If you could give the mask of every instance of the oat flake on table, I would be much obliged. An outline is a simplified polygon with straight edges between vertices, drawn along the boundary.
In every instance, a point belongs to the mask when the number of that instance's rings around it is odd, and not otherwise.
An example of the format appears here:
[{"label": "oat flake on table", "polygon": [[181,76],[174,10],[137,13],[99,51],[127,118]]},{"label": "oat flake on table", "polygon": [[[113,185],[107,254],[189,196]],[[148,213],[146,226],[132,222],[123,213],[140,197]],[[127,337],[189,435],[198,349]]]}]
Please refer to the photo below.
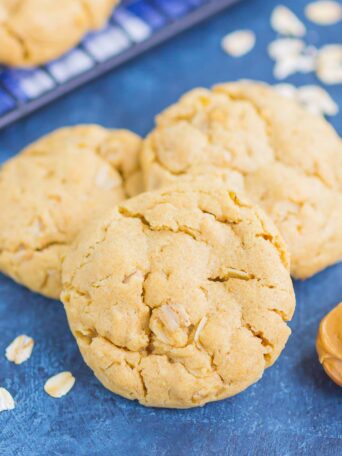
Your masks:
[{"label": "oat flake on table", "polygon": [[304,36],[306,32],[305,26],[300,20],[290,9],[283,5],[279,5],[274,8],[270,18],[272,28],[278,33],[282,35],[286,35],[300,37]]},{"label": "oat flake on table", "polygon": [[30,358],[34,345],[34,341],[31,337],[24,335],[20,335],[13,340],[10,345],[6,348],[5,355],[8,360],[16,364],[20,364],[24,362]]},{"label": "oat flake on table", "polygon": [[269,43],[268,48],[268,53],[270,57],[274,60],[281,60],[288,56],[298,56],[302,52],[305,47],[305,44],[303,40],[294,38],[279,38]]},{"label": "oat flake on table", "polygon": [[288,55],[281,59],[276,61],[273,73],[275,78],[280,80],[284,79],[293,74],[298,72],[301,73],[307,73],[311,72],[315,70],[315,57],[311,55],[307,54],[300,54],[298,55]]},{"label": "oat flake on table", "polygon": [[318,53],[316,65],[316,73],[318,78],[324,83],[329,85],[338,84],[342,84],[342,45],[338,44],[329,44],[321,48]]},{"label": "oat flake on table", "polygon": [[332,25],[338,23],[342,18],[342,8],[341,4],[336,1],[330,0],[323,0],[321,1],[315,1],[307,5],[305,9],[305,14],[308,19],[313,22],[319,25]]},{"label": "oat flake on table", "polygon": [[254,33],[250,30],[238,30],[225,36],[222,40],[221,45],[223,50],[228,54],[234,57],[240,57],[246,54],[251,51],[255,44],[256,39]]},{"label": "oat flake on table", "polygon": [[298,72],[303,73],[308,73],[314,71],[316,67],[316,63],[317,49],[312,46],[307,46],[303,40],[294,38],[279,38],[268,44],[268,53],[271,59],[275,60],[275,64],[273,72],[276,79],[284,79],[293,74]]},{"label": "oat flake on table", "polygon": [[333,116],[337,114],[339,110],[338,106],[335,102],[331,97],[328,92],[321,87],[317,85],[306,85],[297,89],[296,97],[299,103],[303,105],[307,109],[314,114],[323,115]]},{"label": "oat flake on table", "polygon": [[13,398],[9,392],[4,388],[2,387],[0,387],[0,412],[1,412],[14,409],[15,407],[15,403]]},{"label": "oat flake on table", "polygon": [[285,97],[296,101],[313,114],[333,116],[339,112],[339,108],[335,101],[331,97],[329,93],[321,87],[316,85],[305,85],[298,88],[291,84],[282,83],[280,84],[273,85],[273,88],[281,95]]},{"label": "oat flake on table", "polygon": [[55,398],[60,398],[65,395],[71,390],[75,383],[75,378],[71,372],[64,371],[56,375],[49,378],[44,385],[44,389],[46,393]]},{"label": "oat flake on table", "polygon": [[273,85],[273,88],[281,95],[287,98],[292,99],[296,99],[296,95],[297,89],[294,85],[286,83],[281,83]]}]

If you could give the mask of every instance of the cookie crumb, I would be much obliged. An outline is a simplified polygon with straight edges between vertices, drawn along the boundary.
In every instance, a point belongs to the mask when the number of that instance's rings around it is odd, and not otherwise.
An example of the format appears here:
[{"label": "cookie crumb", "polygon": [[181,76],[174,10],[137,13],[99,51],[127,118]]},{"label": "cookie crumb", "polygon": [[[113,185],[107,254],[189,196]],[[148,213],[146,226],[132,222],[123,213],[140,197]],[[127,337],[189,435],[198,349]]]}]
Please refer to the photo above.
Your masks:
[{"label": "cookie crumb", "polygon": [[29,359],[32,353],[34,345],[34,341],[31,337],[24,335],[20,335],[13,340],[10,345],[6,348],[5,355],[8,360],[17,364],[21,364]]},{"label": "cookie crumb", "polygon": [[0,388],[0,412],[11,410],[15,408],[15,403],[13,398],[11,395],[5,388],[1,387]]},{"label": "cookie crumb", "polygon": [[273,30],[282,35],[288,35],[292,36],[301,37],[305,35],[306,31],[305,25],[299,19],[290,9],[283,5],[279,5],[275,7],[271,15],[271,19],[270,19]]},{"label": "cookie crumb", "polygon": [[324,0],[320,1],[316,1],[308,4],[305,9],[305,14],[307,18],[312,22],[319,25],[332,25],[338,23],[342,18],[342,7],[337,1],[329,0]]},{"label": "cookie crumb", "polygon": [[46,393],[55,398],[60,398],[68,393],[73,387],[75,383],[75,378],[71,372],[65,371],[53,376],[47,380],[44,386],[44,389]]},{"label": "cookie crumb", "polygon": [[240,57],[246,54],[252,50],[255,44],[256,38],[254,33],[250,30],[238,30],[225,36],[222,40],[221,45],[223,50],[228,54],[234,57]]}]

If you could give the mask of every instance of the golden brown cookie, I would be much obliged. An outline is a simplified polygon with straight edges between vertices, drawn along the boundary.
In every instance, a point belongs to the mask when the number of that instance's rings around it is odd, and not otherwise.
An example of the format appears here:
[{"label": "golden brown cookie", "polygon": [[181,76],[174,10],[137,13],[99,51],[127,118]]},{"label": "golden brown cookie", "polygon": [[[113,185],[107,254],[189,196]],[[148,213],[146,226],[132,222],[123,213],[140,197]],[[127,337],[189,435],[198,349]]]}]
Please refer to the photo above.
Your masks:
[{"label": "golden brown cookie", "polygon": [[166,186],[187,176],[201,176],[209,181],[219,176],[219,180],[229,183],[231,178],[228,172],[241,173],[247,193],[267,211],[288,243],[291,255],[291,271],[294,277],[306,278],[342,259],[342,142],[331,126],[322,118],[309,113],[292,101],[280,96],[268,86],[251,82],[240,82],[221,85],[210,90],[196,89],[183,96],[178,102],[158,116],[156,128],[145,141],[142,160],[145,188],[149,190]]},{"label": "golden brown cookie", "polygon": [[31,66],[45,63],[60,56],[78,43],[87,32],[102,27],[108,18],[113,8],[119,0],[99,0],[95,2],[91,0],[0,0],[0,62],[7,65],[18,66]]},{"label": "golden brown cookie", "polygon": [[5,163],[0,169],[0,270],[28,288],[54,298],[58,298],[61,290],[60,276],[61,260],[69,246],[82,228],[98,215],[123,199],[140,191],[140,175],[138,165],[138,155],[141,145],[141,139],[133,133],[123,130],[111,131],[95,125],[87,125],[67,128],[56,131],[34,143],[17,156]]},{"label": "golden brown cookie", "polygon": [[63,290],[61,298],[65,306],[70,326],[85,360],[105,387],[129,399],[136,399],[148,406],[185,408],[197,406],[237,394],[259,379],[267,367],[274,363],[287,341],[290,331],[286,323],[292,316],[295,304],[286,247],[277,230],[261,210],[222,186],[184,183],[160,191],[145,193],[122,203],[83,233],[68,254],[63,265]]}]

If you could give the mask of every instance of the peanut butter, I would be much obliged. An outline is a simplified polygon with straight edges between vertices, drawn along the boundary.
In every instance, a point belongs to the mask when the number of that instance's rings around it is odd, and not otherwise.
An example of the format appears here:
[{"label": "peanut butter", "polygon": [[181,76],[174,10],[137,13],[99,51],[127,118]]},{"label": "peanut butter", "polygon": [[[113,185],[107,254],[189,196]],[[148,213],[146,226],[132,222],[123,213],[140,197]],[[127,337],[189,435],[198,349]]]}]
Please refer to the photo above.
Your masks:
[{"label": "peanut butter", "polygon": [[319,360],[328,376],[338,385],[342,387],[342,302],[323,318],[320,324],[316,342],[316,346],[319,358]]}]

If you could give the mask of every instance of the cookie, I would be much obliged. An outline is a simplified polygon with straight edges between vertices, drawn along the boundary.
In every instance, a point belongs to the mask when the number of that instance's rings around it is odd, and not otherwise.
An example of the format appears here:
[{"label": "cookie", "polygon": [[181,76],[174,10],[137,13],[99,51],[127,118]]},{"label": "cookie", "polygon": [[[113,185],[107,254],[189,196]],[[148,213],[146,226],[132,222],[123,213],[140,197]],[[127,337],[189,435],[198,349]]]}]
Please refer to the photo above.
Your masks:
[{"label": "cookie", "polygon": [[123,130],[111,131],[94,125],[67,128],[55,131],[31,145],[21,153],[0,167],[0,270],[18,282],[33,290],[53,298],[58,298],[61,290],[61,261],[69,246],[82,228],[99,214],[123,199],[139,191],[140,179],[138,164],[138,154],[141,144],[141,139],[133,133]]},{"label": "cookie", "polygon": [[0,62],[7,65],[26,67],[45,63],[60,56],[77,44],[85,34],[92,30],[102,27],[109,17],[113,8],[119,0],[97,0],[96,2],[88,0],[0,0]]},{"label": "cookie", "polygon": [[273,364],[284,347],[290,333],[286,322],[292,317],[295,303],[285,244],[273,224],[262,211],[222,186],[184,183],[167,189],[146,193],[121,203],[103,218],[84,232],[67,255],[63,265],[63,289],[61,298],[65,306],[70,326],[85,360],[106,388],[129,399],[135,399],[147,406],[184,408],[193,407],[237,394],[262,377],[265,368]]},{"label": "cookie", "polygon": [[229,182],[231,178],[228,172],[234,171],[242,176],[245,189],[253,200],[261,205],[271,217],[288,243],[291,255],[291,272],[294,277],[304,279],[341,260],[342,256],[342,142],[332,127],[322,118],[309,113],[294,102],[279,95],[269,86],[251,82],[226,83],[211,90],[196,89],[183,96],[180,100],[157,117],[157,126],[144,143],[142,162],[145,189],[150,190],[166,186],[187,176],[199,176],[211,180],[219,175],[219,180]]}]

